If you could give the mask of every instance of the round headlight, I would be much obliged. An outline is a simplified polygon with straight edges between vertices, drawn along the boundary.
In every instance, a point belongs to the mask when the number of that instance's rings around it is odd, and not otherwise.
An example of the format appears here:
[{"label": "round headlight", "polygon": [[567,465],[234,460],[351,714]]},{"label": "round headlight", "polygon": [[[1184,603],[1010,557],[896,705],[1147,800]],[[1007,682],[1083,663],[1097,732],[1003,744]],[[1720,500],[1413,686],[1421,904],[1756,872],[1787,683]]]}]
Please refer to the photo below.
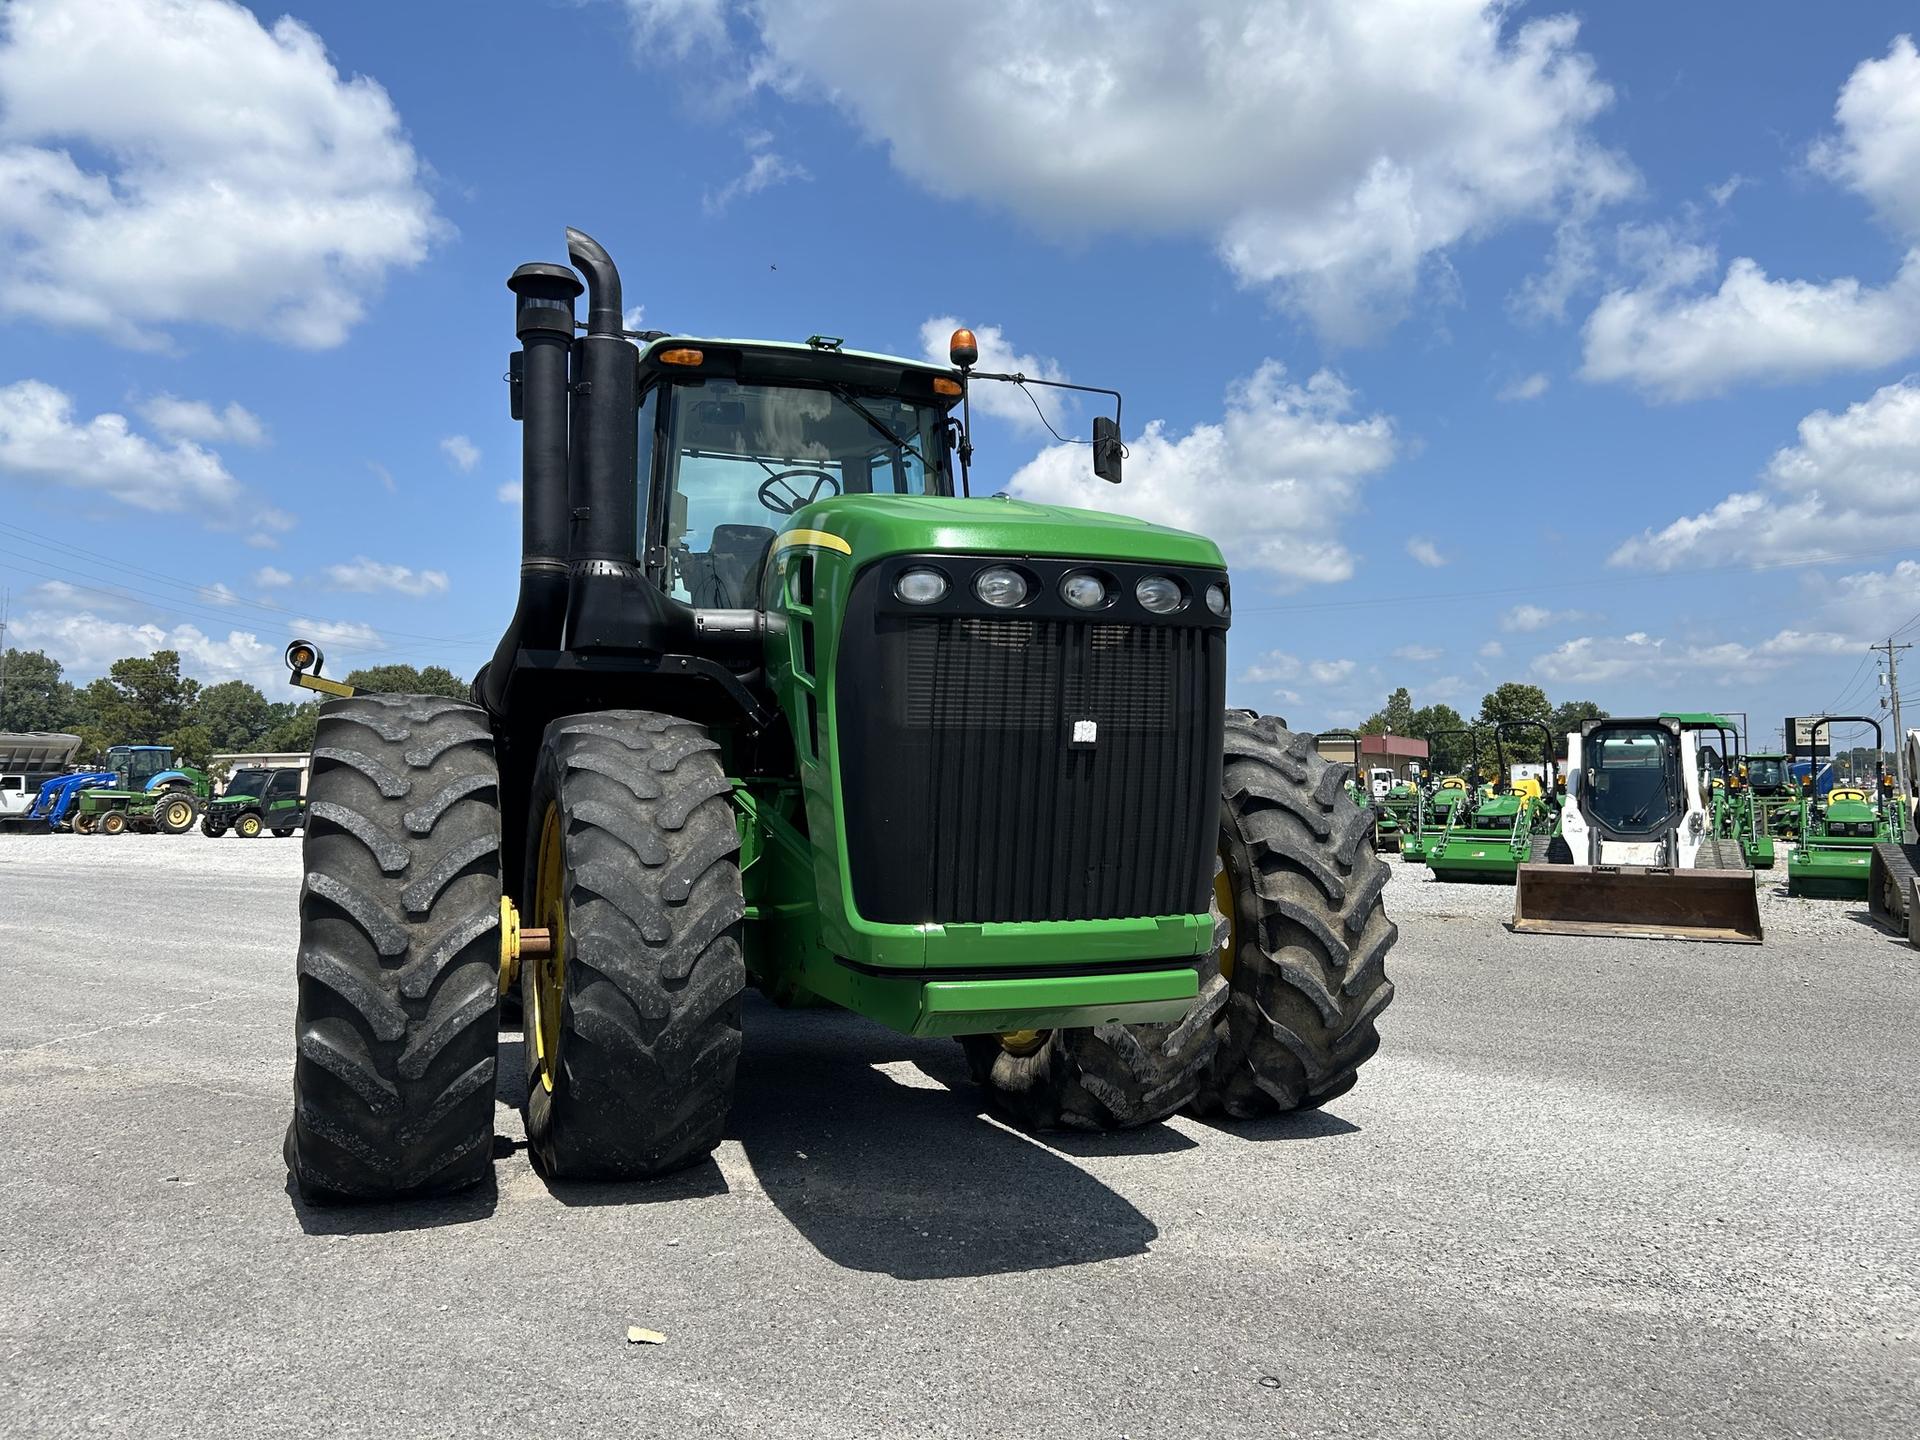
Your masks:
[{"label": "round headlight", "polygon": [[944,598],[949,588],[947,578],[936,570],[925,568],[914,568],[903,572],[896,582],[895,593],[900,600],[913,604],[932,604]]},{"label": "round headlight", "polygon": [[1029,589],[1027,581],[1018,571],[1006,566],[994,566],[979,572],[974,587],[977,596],[985,603],[1001,608],[1012,608],[1024,603],[1028,597]]},{"label": "round headlight", "polygon": [[1106,601],[1106,587],[1098,577],[1087,573],[1075,573],[1067,576],[1061,584],[1061,595],[1071,606],[1083,609],[1095,609]]},{"label": "round headlight", "polygon": [[1219,584],[1212,584],[1207,587],[1204,598],[1208,609],[1217,617],[1226,618],[1228,611],[1228,599],[1225,587]]},{"label": "round headlight", "polygon": [[1178,610],[1183,602],[1183,594],[1178,582],[1168,576],[1147,576],[1139,581],[1135,588],[1136,599],[1145,608],[1154,614],[1169,614]]}]

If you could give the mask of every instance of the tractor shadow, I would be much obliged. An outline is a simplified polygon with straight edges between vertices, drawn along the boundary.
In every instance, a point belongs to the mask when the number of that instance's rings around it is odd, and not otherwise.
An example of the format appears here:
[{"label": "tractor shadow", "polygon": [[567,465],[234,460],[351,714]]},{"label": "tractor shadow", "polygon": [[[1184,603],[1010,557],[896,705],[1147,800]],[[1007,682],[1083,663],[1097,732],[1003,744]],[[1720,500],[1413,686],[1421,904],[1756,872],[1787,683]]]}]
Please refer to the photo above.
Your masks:
[{"label": "tractor shadow", "polygon": [[310,1236],[366,1235],[425,1230],[485,1221],[493,1215],[498,1203],[498,1190],[491,1169],[482,1183],[453,1195],[419,1200],[319,1206],[302,1200],[290,1175],[284,1186],[294,1215],[303,1232]]},{"label": "tractor shadow", "polygon": [[[822,1256],[846,1268],[914,1280],[996,1275],[1099,1262],[1143,1253],[1160,1232],[1146,1214],[1055,1149],[1018,1135],[983,1115],[960,1049],[950,1040],[910,1040],[830,1009],[784,1011],[751,997],[746,1018],[746,1043],[728,1135],[741,1145],[766,1196]],[[1089,1155],[1149,1154],[1192,1144],[1161,1126],[1122,1136],[1084,1137]]]}]

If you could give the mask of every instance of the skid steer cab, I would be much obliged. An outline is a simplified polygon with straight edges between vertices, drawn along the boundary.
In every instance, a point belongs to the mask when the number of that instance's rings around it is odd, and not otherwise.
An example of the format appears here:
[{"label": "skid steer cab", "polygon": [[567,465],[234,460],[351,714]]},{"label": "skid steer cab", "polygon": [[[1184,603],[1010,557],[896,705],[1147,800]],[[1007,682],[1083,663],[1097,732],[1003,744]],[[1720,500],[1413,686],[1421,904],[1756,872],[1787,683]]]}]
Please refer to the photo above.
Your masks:
[{"label": "skid steer cab", "polygon": [[1698,748],[1700,732],[1671,717],[1588,721],[1568,738],[1567,797],[1562,810],[1560,842],[1550,847],[1548,861],[1520,865],[1513,928],[1516,932],[1586,934],[1759,943],[1763,940],[1754,881],[1735,842],[1715,835]]},{"label": "skid steer cab", "polygon": [[[549,1177],[639,1180],[700,1161],[724,1134],[751,988],[778,1004],[832,1004],[908,1034],[956,1039],[993,1107],[1027,1127],[1101,1129],[1153,1123],[1183,1108],[1247,1117],[1326,1102],[1353,1084],[1390,995],[1383,872],[1344,774],[1277,718],[1224,708],[1231,581],[1213,541],[1112,513],[1105,484],[1121,480],[1119,398],[1091,424],[1085,510],[969,495],[970,393],[977,384],[1053,384],[979,369],[975,337],[955,331],[946,365],[852,349],[830,336],[769,342],[625,330],[620,275],[596,241],[568,232],[569,266],[534,262],[515,271],[509,411],[522,425],[522,538],[517,609],[467,702],[423,695],[347,694],[320,707],[308,790],[290,1170],[308,1199],[373,1199],[457,1189],[490,1173],[502,996],[519,999],[528,1149]],[[324,691],[317,650],[303,641],[288,652],[298,682]]]}]

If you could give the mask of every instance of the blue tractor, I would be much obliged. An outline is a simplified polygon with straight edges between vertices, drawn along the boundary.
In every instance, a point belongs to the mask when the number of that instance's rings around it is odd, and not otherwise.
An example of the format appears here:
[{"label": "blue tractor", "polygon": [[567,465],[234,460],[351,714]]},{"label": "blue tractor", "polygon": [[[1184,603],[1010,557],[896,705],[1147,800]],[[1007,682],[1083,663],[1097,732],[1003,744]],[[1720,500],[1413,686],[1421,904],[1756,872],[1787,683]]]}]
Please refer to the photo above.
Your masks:
[{"label": "blue tractor", "polygon": [[114,771],[89,770],[76,772],[56,777],[43,783],[23,818],[29,824],[43,824],[50,830],[63,830],[69,828],[77,796],[81,790],[114,783],[117,777]]}]

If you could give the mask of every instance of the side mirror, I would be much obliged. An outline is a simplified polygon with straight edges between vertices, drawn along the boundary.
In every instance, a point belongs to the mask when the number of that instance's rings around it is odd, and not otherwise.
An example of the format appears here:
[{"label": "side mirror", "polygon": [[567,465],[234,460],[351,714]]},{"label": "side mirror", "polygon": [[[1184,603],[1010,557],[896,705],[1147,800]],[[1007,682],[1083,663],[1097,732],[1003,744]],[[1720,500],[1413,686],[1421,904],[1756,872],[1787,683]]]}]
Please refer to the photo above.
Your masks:
[{"label": "side mirror", "polygon": [[1093,421],[1093,471],[1097,477],[1114,484],[1121,484],[1123,447],[1118,422],[1106,416],[1096,416]]}]

